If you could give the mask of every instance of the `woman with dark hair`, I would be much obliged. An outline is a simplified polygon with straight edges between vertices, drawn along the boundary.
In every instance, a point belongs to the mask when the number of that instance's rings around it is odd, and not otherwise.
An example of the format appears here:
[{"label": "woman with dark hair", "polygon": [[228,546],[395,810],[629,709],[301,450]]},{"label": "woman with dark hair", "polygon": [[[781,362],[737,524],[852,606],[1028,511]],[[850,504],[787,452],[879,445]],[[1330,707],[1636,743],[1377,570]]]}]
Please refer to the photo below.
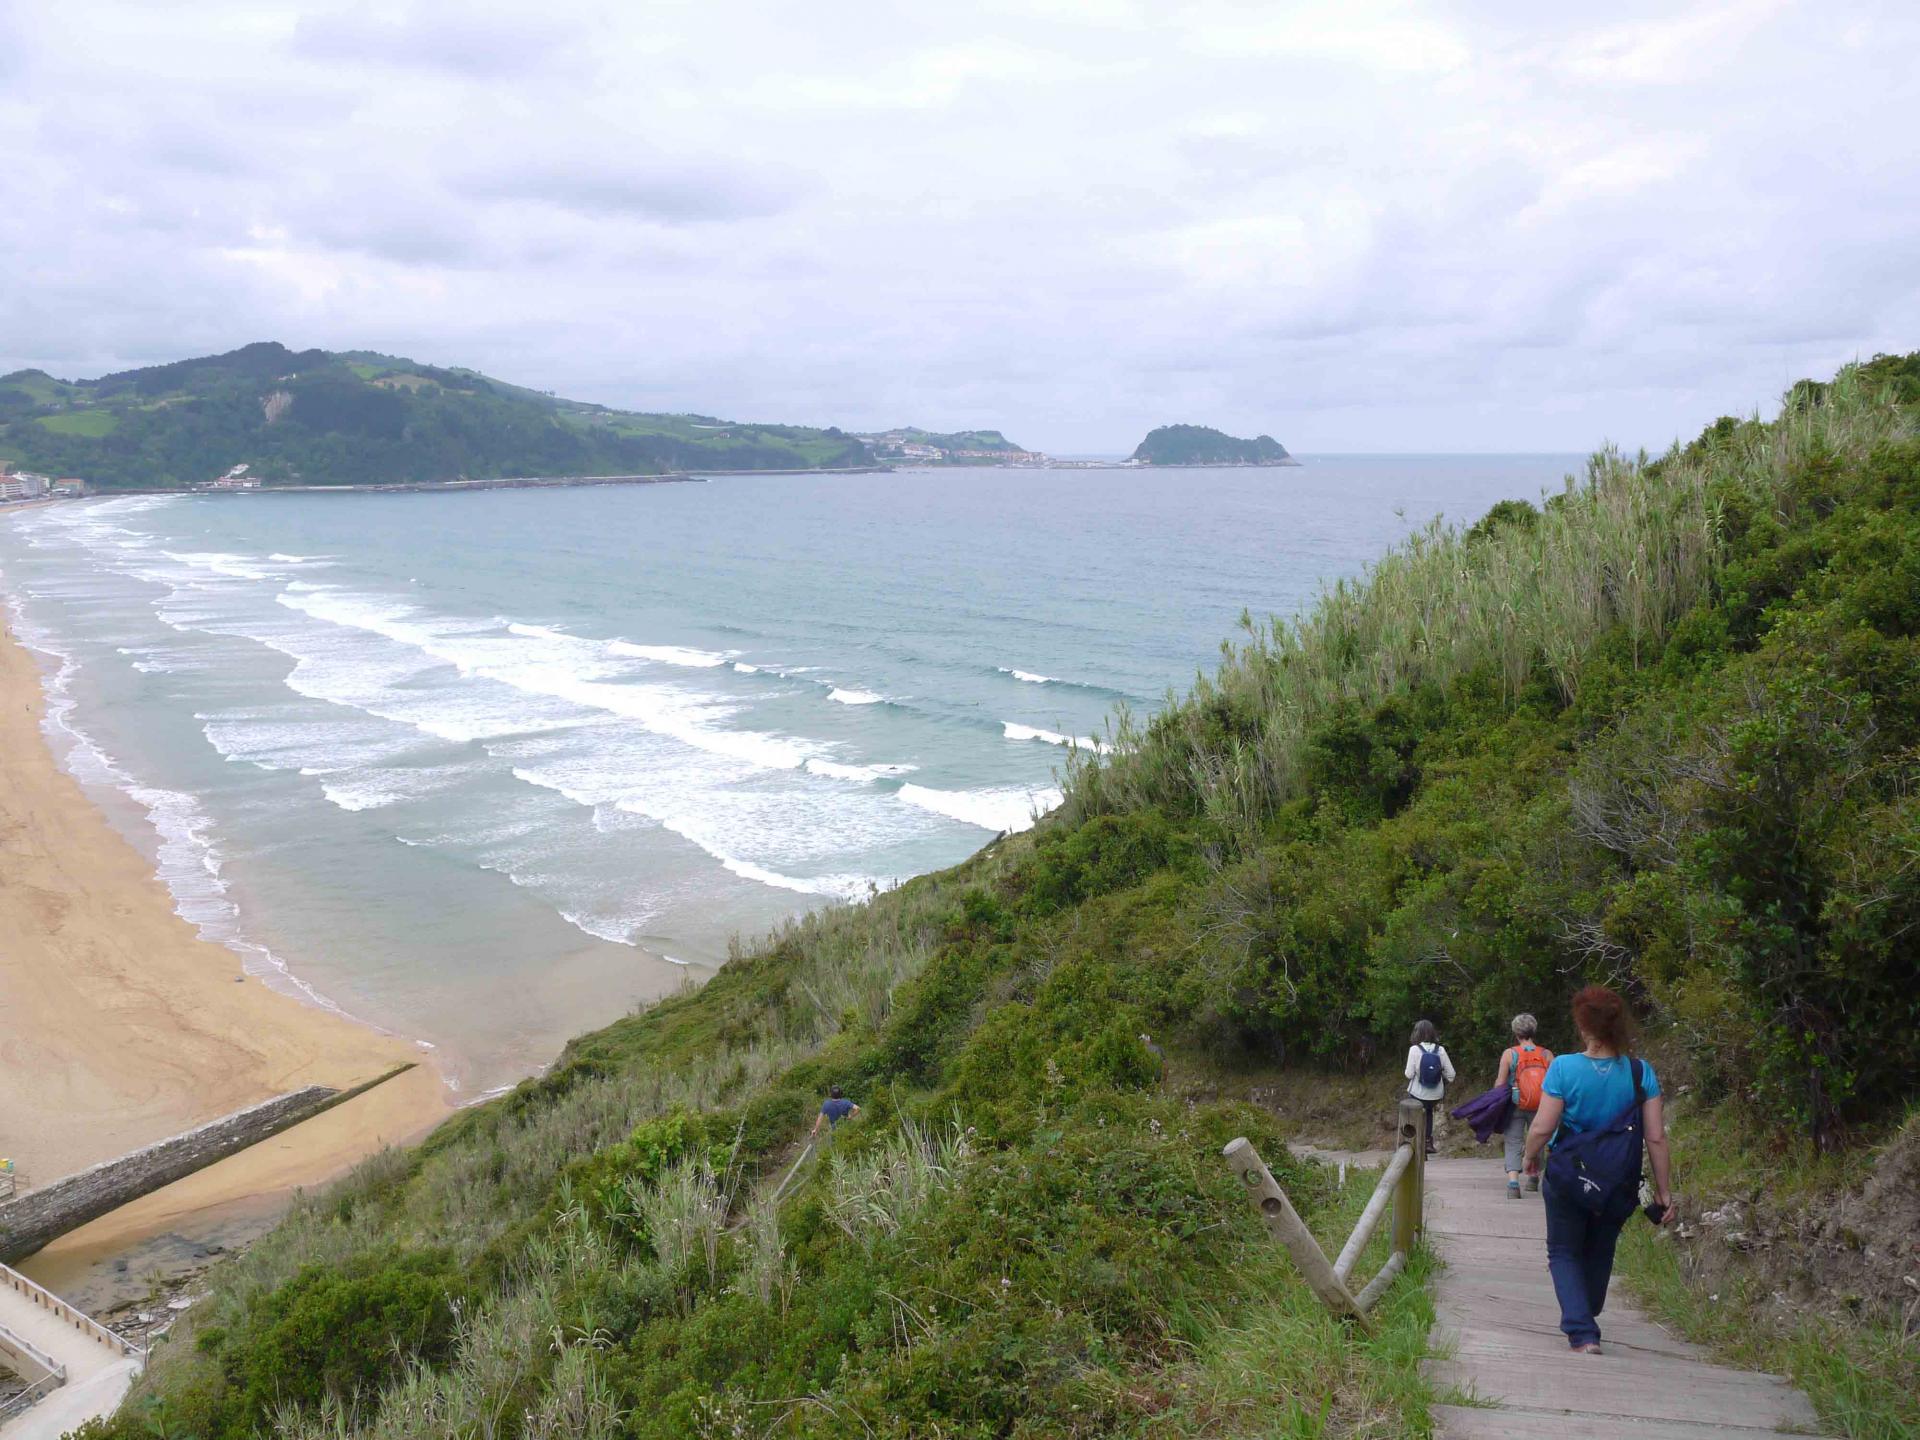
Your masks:
[{"label": "woman with dark hair", "polygon": [[1410,1096],[1421,1101],[1426,1111],[1425,1149],[1428,1155],[1434,1154],[1433,1132],[1435,1107],[1444,1096],[1446,1085],[1455,1079],[1455,1069],[1444,1047],[1438,1043],[1437,1031],[1432,1021],[1423,1018],[1414,1026],[1404,1072]]},{"label": "woman with dark hair", "polygon": [[[1631,1022],[1622,997],[1604,987],[1590,984],[1572,999],[1572,1018],[1584,1045],[1582,1053],[1555,1057],[1543,1081],[1541,1102],[1525,1141],[1524,1168],[1529,1177],[1540,1174],[1543,1150],[1569,1145],[1568,1154],[1549,1165],[1544,1191],[1548,1265],[1562,1313],[1561,1328],[1576,1353],[1600,1355],[1598,1316],[1604,1307],[1619,1233],[1638,1203],[1639,1149],[1642,1140],[1653,1167],[1656,1202],[1646,1213],[1658,1224],[1672,1216],[1670,1160],[1659,1084],[1651,1066],[1631,1055]],[[1616,1178],[1599,1170],[1597,1146],[1585,1145],[1582,1152],[1597,1157],[1591,1176],[1571,1162],[1573,1136],[1597,1137],[1601,1131],[1628,1135],[1632,1148],[1632,1165]]]}]

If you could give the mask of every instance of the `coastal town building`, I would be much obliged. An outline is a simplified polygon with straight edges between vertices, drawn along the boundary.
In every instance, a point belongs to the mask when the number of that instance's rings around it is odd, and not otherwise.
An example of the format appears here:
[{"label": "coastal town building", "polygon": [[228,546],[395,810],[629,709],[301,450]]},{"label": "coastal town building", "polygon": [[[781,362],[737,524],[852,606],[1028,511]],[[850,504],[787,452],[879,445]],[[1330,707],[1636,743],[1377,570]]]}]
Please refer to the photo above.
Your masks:
[{"label": "coastal town building", "polygon": [[0,473],[0,502],[12,502],[42,498],[49,494],[50,482],[46,476],[29,472],[8,470]]},{"label": "coastal town building", "polygon": [[246,490],[259,489],[260,480],[250,474],[250,464],[242,463],[232,467],[221,476],[211,482],[206,488],[217,490]]}]

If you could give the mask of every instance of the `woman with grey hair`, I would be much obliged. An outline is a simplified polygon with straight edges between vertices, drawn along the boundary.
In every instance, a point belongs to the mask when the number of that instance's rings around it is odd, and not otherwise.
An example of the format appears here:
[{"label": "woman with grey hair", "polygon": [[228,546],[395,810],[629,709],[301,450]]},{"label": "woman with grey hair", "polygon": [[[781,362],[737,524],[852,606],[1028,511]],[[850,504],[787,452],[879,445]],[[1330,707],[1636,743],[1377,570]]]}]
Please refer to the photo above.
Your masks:
[{"label": "woman with grey hair", "polygon": [[[1504,1135],[1508,1198],[1521,1199],[1521,1175],[1526,1137],[1539,1109],[1546,1072],[1554,1057],[1550,1051],[1533,1043],[1538,1023],[1531,1013],[1522,1013],[1512,1018],[1511,1028],[1516,1044],[1503,1051],[1494,1088],[1507,1087],[1512,1102]],[[1528,1178],[1527,1190],[1537,1192],[1540,1186],[1538,1175]]]}]

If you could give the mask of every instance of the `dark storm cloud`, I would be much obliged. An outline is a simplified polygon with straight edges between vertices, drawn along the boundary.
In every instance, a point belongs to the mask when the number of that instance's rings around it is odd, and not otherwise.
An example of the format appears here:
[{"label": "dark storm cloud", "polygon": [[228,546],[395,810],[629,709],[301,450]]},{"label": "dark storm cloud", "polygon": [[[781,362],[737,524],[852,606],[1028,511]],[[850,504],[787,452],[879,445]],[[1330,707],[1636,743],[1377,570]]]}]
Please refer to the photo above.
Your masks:
[{"label": "dark storm cloud", "polygon": [[1066,450],[1127,450],[1151,424],[1191,419],[1312,449],[1575,448],[1606,438],[1656,445],[1860,354],[1920,345],[1920,190],[1906,117],[1920,111],[1920,22],[1907,5],[1744,0],[1500,10],[1415,0],[988,0],[903,11],[757,0],[313,3],[308,0],[78,0],[61,6],[0,3],[0,369],[52,360],[81,373],[256,341],[398,351],[608,403],[849,424],[999,425],[1026,442]]}]

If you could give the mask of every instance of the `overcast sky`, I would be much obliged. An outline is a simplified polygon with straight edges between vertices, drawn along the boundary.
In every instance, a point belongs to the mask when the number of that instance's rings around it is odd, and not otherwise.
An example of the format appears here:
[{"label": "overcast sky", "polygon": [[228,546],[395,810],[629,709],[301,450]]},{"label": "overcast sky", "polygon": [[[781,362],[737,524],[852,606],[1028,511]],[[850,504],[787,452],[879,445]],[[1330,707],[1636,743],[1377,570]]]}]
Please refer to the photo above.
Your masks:
[{"label": "overcast sky", "polygon": [[1179,419],[1274,435],[1295,450],[1585,450],[1604,440],[1657,447],[1722,413],[1766,408],[1789,381],[1880,350],[1920,349],[1920,5],[1901,3],[1259,3],[1093,0],[863,4],[859,0],[313,4],[0,0],[0,371],[31,364],[71,378],[276,338],[294,347],[376,348],[624,407],[849,426],[1000,426],[1019,442],[1063,452],[1129,449],[1149,426]]}]

